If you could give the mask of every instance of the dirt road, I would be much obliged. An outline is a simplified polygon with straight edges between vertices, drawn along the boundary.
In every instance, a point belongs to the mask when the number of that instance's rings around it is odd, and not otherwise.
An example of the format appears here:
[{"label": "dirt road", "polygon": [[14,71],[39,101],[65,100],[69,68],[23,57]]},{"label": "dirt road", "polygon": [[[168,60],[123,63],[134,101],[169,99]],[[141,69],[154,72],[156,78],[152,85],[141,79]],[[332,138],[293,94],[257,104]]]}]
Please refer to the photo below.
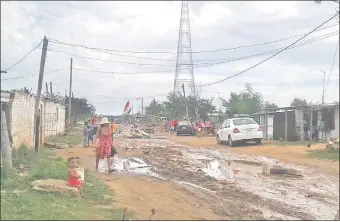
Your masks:
[{"label": "dirt road", "polygon": [[[152,166],[152,171],[157,173],[160,177],[143,176],[122,172],[109,175],[105,173],[93,173],[115,191],[115,206],[124,208],[135,213],[135,219],[148,219],[152,208],[157,209],[153,220],[217,220],[262,220],[279,219],[290,220],[299,219],[308,220],[333,219],[339,207],[339,177],[320,174],[309,168],[301,166],[287,165],[303,172],[304,178],[284,177],[261,177],[261,166],[248,163],[257,163],[265,161],[274,163],[276,161],[260,156],[253,156],[245,155],[247,147],[241,151],[231,152],[226,148],[211,144],[212,140],[186,137],[177,137],[169,139],[119,139],[119,146],[118,151],[120,157],[139,157]],[[233,160],[236,167],[242,169],[236,178],[235,184],[227,184],[209,177],[201,170],[213,159],[221,160]],[[67,150],[57,150],[56,154],[63,157],[76,156],[81,156],[83,166],[92,171],[94,167],[93,153],[89,149],[81,148],[71,148]]]},{"label": "dirt road", "polygon": [[172,140],[184,145],[193,146],[216,150],[223,151],[231,151],[236,154],[261,155],[270,158],[276,159],[283,162],[288,163],[307,166],[318,170],[318,171],[332,175],[339,175],[339,163],[334,161],[322,160],[317,159],[308,157],[309,153],[314,150],[320,150],[325,148],[325,144],[313,144],[308,150],[305,145],[292,145],[286,146],[276,145],[269,141],[264,141],[264,144],[259,146],[250,145],[231,148],[225,145],[217,145],[214,137],[183,137],[171,136]]}]

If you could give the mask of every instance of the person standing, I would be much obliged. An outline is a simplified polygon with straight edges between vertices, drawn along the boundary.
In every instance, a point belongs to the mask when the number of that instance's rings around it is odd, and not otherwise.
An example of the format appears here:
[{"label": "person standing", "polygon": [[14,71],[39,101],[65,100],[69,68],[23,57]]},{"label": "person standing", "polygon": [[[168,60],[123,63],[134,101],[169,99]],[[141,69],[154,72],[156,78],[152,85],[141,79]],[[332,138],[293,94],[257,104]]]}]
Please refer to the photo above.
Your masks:
[{"label": "person standing", "polygon": [[95,151],[96,155],[96,170],[98,170],[98,166],[100,158],[101,159],[107,159],[108,168],[108,172],[111,173],[113,172],[111,166],[112,168],[111,161],[111,147],[115,147],[114,146],[111,135],[111,130],[109,126],[109,122],[110,123],[106,117],[102,118],[101,119],[100,126],[97,131],[96,136],[96,147]]},{"label": "person standing", "polygon": [[88,147],[89,143],[89,134],[91,133],[89,128],[88,126],[88,122],[84,122],[84,130],[83,128],[84,132],[83,145],[84,148]]}]

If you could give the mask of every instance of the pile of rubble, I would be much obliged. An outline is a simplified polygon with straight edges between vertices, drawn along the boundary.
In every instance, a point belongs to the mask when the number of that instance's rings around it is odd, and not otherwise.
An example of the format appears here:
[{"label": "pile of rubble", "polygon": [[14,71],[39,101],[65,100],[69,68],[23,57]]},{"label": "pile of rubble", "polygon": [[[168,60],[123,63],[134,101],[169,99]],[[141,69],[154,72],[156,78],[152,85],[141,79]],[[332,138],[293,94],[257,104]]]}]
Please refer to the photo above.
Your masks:
[{"label": "pile of rubble", "polygon": [[151,128],[144,128],[140,129],[140,125],[137,123],[133,123],[135,124],[127,125],[122,125],[117,131],[114,135],[117,138],[124,137],[122,138],[141,139],[168,139],[168,137],[161,136],[155,135],[155,130]]},{"label": "pile of rubble", "polygon": [[328,145],[327,143],[325,150],[326,149],[334,151],[339,151],[339,138],[336,138],[338,139],[328,141]]}]

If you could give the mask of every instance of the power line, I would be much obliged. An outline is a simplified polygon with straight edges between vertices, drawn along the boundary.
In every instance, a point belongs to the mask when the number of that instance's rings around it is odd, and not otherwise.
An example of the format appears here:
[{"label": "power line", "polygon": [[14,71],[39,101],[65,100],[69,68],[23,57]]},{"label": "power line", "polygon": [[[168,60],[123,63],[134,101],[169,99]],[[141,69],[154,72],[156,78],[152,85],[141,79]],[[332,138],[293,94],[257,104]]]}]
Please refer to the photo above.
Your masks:
[{"label": "power line", "polygon": [[321,27],[325,24],[330,21],[338,15],[338,14],[335,15],[331,17],[331,18],[327,20],[317,27],[313,29],[313,30],[306,34],[302,37],[295,41],[291,44],[281,50],[273,55],[250,67],[246,69],[231,76],[225,78],[221,80],[213,82],[206,84],[200,86],[208,86],[216,84],[227,80],[233,78],[246,72],[254,68],[267,61],[284,51],[288,49],[292,46],[306,37],[317,30],[317,29]]},{"label": "power line", "polygon": [[[2,79],[0,80],[3,81],[16,79],[20,79],[34,76],[38,76],[40,74],[33,74],[31,75],[21,76],[8,78]],[[70,68],[64,68],[66,69],[61,69],[55,70],[48,72],[44,72],[44,74],[48,74],[57,72],[67,70]]]},{"label": "power line", "polygon": [[[209,61],[214,61],[216,62],[208,63],[199,63],[194,64],[194,68],[206,67],[219,64],[226,63],[243,60],[243,59],[247,59],[272,53],[283,48],[284,47],[279,47],[281,48],[278,48],[259,53],[235,58],[223,59],[211,60]],[[176,66],[173,64],[174,65],[164,64],[152,64],[134,63],[121,61],[111,60],[106,60],[98,58],[81,56],[81,55],[72,54],[64,51],[49,49],[49,51],[52,51],[66,54],[72,56],[98,61],[107,62],[138,65],[147,65],[168,66]],[[319,36],[314,39],[310,39],[302,43],[290,48],[294,48],[309,44],[335,35],[339,33],[339,31],[328,33],[327,33],[323,35]]]},{"label": "power line", "polygon": [[[287,49],[287,50],[300,47],[331,37],[338,34],[340,32],[336,32],[332,33],[329,33],[319,37],[317,38],[319,39],[309,40],[302,43],[289,48],[285,47],[283,47],[271,50],[256,54],[240,57],[236,58],[232,58],[228,60],[225,60],[213,63],[210,63],[202,65],[198,65],[194,66],[196,69],[199,68],[212,67],[210,66],[218,65],[231,62],[249,59],[259,56],[263,56],[274,52],[280,50],[288,48]],[[129,75],[148,74],[159,73],[174,72],[174,69],[163,70],[159,70],[140,72],[123,72],[107,71],[103,71],[86,69],[78,68],[75,67],[72,69],[76,70],[90,72],[108,74],[120,74]]]},{"label": "power line", "polygon": [[[327,82],[325,86],[323,94],[325,94],[326,90],[327,90],[327,86],[328,86],[331,74],[332,73],[335,62],[335,61],[339,47],[339,40],[338,42],[335,53],[334,54],[331,68],[329,73],[328,76]],[[318,103],[320,100],[317,102]]]},{"label": "power line", "polygon": [[[85,48],[85,49],[98,51],[101,52],[116,52],[120,53],[151,54],[177,54],[177,52],[164,52],[158,51],[160,52],[150,51],[128,51],[112,49],[107,49],[92,47],[84,46],[86,45],[68,43],[53,39],[49,38],[49,41],[53,43],[58,44],[69,46]],[[280,39],[272,41],[254,44],[235,47],[218,49],[210,50],[195,51],[191,53],[202,53],[213,52],[226,51],[249,47],[258,46],[275,43],[282,41],[288,40],[294,38],[305,35],[305,32],[304,34],[300,34],[293,36]],[[334,24],[315,31],[321,31],[325,29],[333,27],[338,25],[339,24]],[[144,59],[149,59],[153,60],[155,58],[145,58],[145,56]],[[126,56],[130,57],[132,55],[120,55],[122,56]],[[144,58],[142,57],[140,57],[132,56],[137,58]],[[167,60],[170,61],[177,61],[175,60]]]},{"label": "power line", "polygon": [[26,57],[40,46],[43,40],[41,40],[38,45],[31,50],[22,58],[17,62],[8,68],[4,70],[7,71],[11,69],[17,65],[26,58]]}]

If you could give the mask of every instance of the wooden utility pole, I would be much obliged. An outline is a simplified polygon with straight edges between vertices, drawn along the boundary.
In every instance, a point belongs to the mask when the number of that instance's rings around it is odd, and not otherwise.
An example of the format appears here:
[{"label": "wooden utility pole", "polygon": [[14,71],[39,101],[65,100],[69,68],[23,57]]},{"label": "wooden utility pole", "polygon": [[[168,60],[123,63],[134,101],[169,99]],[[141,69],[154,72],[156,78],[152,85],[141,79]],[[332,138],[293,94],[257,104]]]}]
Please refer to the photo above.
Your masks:
[{"label": "wooden utility pole", "polygon": [[266,106],[265,111],[265,115],[264,119],[265,117],[264,121],[265,127],[264,125],[265,133],[265,139],[268,140],[268,111]]},{"label": "wooden utility pole", "polygon": [[72,72],[73,60],[71,57],[70,68],[70,74],[69,89],[69,99],[68,103],[69,101],[68,108],[68,129],[70,132],[71,128],[71,111],[72,109],[71,105],[72,97],[71,99],[72,95]]},{"label": "wooden utility pole", "polygon": [[312,143],[313,137],[313,132],[312,134],[313,130],[313,107],[311,107],[310,110],[310,138],[309,138]]},{"label": "wooden utility pole", "polygon": [[50,93],[51,97],[53,97],[52,86],[52,82],[50,82]]},{"label": "wooden utility pole", "polygon": [[9,135],[7,127],[8,127],[7,124],[5,111],[1,110],[1,154],[3,166],[3,169],[5,173],[5,176],[12,168],[12,152],[10,142]]},{"label": "wooden utility pole", "polygon": [[46,95],[49,96],[48,87],[48,83],[47,82],[45,83],[46,87]]},{"label": "wooden utility pole", "polygon": [[185,91],[184,83],[183,82],[182,87],[184,98],[186,110],[186,115],[188,119],[186,120],[191,120],[189,119],[188,110],[186,98]]},{"label": "wooden utility pole", "polygon": [[39,130],[40,118],[40,114],[39,109],[40,101],[42,86],[44,71],[46,58],[48,43],[46,36],[44,36],[43,43],[42,53],[41,58],[39,74],[38,82],[38,86],[35,104],[34,116],[35,122],[35,128],[34,134],[35,138],[34,142],[35,146],[35,151],[38,152],[39,140]]}]

